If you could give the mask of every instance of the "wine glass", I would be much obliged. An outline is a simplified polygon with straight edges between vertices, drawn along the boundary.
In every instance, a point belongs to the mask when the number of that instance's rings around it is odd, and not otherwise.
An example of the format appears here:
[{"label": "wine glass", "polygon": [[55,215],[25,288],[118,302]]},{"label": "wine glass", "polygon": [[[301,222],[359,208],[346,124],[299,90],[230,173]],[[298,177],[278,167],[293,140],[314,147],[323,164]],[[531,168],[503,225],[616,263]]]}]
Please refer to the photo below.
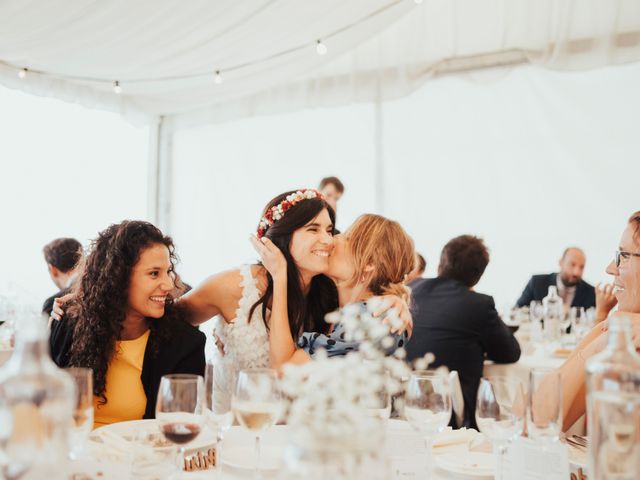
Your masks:
[{"label": "wine glass", "polygon": [[93,371],[88,368],[69,368],[65,370],[74,380],[76,387],[76,400],[73,415],[73,422],[69,432],[70,448],[70,458],[76,459],[84,453],[88,438],[93,428],[94,418],[93,393]]},{"label": "wine glass", "polygon": [[516,382],[511,382],[504,377],[490,377],[488,378],[481,378],[478,390],[475,416],[479,430],[492,441],[497,458],[496,480],[502,480],[504,476],[503,467],[504,457],[508,444],[516,437],[521,434],[524,426],[524,419],[526,407],[526,399],[522,385]]},{"label": "wine glass", "polygon": [[535,301],[530,301],[529,314],[531,325],[531,338],[534,343],[542,343],[543,337],[542,320],[544,316],[544,310],[542,302],[533,300]]},{"label": "wine glass", "polygon": [[207,361],[205,368],[204,385],[205,391],[205,421],[208,427],[213,431],[216,436],[216,467],[221,467],[222,451],[222,445],[224,437],[224,433],[230,428],[233,422],[233,413],[229,407],[223,408],[216,399],[218,393],[216,387],[216,367],[220,368],[231,369],[225,373],[230,373],[233,369],[231,363],[219,358],[214,364],[212,361]]},{"label": "wine glass", "polygon": [[432,464],[432,449],[435,436],[445,428],[451,419],[451,397],[448,376],[441,372],[433,370],[412,371],[406,390],[404,413],[410,425],[424,436],[426,449],[427,479],[431,478]]},{"label": "wine glass", "polygon": [[562,386],[560,372],[550,368],[534,368],[530,370],[529,384],[528,433],[531,438],[548,442],[553,442],[559,439],[562,426]]},{"label": "wine glass", "polygon": [[260,467],[260,435],[277,422],[281,408],[281,398],[277,383],[277,376],[274,369],[263,369],[253,369],[241,370],[238,375],[235,393],[232,399],[232,409],[238,421],[242,426],[255,434],[255,461],[254,478],[258,479],[262,478]]},{"label": "wine glass", "polygon": [[200,433],[204,419],[204,382],[201,376],[190,374],[173,374],[163,376],[160,383],[156,406],[156,417],[161,432],[167,440],[179,446],[180,466],[184,461],[185,445],[195,439]]},{"label": "wine glass", "polygon": [[586,312],[584,307],[572,307],[570,310],[570,314],[572,333],[574,334],[576,343],[578,343],[590,329],[589,322]]}]

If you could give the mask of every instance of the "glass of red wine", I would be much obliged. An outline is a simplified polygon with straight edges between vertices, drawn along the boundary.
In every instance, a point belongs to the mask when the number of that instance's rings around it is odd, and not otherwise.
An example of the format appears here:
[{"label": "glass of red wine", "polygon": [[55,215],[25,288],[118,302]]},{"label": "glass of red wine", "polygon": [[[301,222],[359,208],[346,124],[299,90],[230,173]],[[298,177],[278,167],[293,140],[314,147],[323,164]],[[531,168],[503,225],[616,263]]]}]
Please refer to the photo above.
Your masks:
[{"label": "glass of red wine", "polygon": [[156,418],[162,435],[169,441],[179,446],[180,456],[180,466],[184,461],[185,445],[195,439],[203,428],[205,403],[204,394],[204,381],[201,376],[189,374],[174,374],[162,376],[160,383],[156,406]]}]

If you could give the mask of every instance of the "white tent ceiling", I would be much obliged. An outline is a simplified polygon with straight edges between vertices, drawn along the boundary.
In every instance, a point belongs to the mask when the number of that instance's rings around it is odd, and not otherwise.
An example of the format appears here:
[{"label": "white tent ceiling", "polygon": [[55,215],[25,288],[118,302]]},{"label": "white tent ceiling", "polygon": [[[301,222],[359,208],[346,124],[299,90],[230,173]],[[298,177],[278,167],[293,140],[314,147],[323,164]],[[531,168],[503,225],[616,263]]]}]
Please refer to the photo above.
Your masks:
[{"label": "white tent ceiling", "polygon": [[[419,4],[411,0],[77,0],[10,0],[0,3],[0,84],[40,95],[54,96],[88,106],[118,111],[134,121],[151,121],[163,115],[167,129],[267,112],[395,98],[411,93],[433,74],[532,61],[556,69],[579,69],[640,60],[640,0],[425,0]],[[326,56],[315,53],[318,38],[329,48]],[[120,95],[112,91],[115,80],[123,88]],[[215,83],[214,74],[220,70],[223,82]],[[29,70],[23,79],[17,75],[23,67]]]}]

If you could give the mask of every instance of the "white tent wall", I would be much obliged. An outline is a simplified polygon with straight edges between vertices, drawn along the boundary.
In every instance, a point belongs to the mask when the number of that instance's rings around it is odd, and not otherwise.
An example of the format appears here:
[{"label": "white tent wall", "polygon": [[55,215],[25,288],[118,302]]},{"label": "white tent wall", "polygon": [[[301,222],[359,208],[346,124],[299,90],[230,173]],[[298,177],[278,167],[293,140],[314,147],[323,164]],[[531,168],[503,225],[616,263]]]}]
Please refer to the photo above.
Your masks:
[{"label": "white tent wall", "polygon": [[247,239],[257,223],[261,208],[274,195],[294,186],[314,186],[323,175],[337,175],[345,182],[347,191],[339,206],[338,225],[343,230],[361,213],[375,211],[376,199],[374,163],[377,145],[382,146],[384,197],[383,213],[401,222],[414,238],[418,248],[429,259],[428,274],[435,275],[439,252],[446,241],[457,234],[472,233],[484,237],[492,252],[492,261],[477,289],[494,295],[499,308],[515,301],[530,274],[554,270],[564,247],[579,244],[588,254],[586,278],[593,282],[606,278],[604,268],[611,259],[627,216],[638,208],[637,179],[640,175],[640,143],[635,116],[640,109],[640,64],[577,73],[558,73],[531,67],[445,77],[431,81],[411,96],[382,105],[382,138],[375,138],[375,105],[312,110],[256,118],[180,131],[174,137],[173,205],[172,228],[183,262],[180,270],[187,282],[198,283],[207,275],[255,258]]},{"label": "white tent wall", "polygon": [[148,127],[132,127],[118,115],[68,104],[56,99],[41,98],[0,87],[0,206],[2,229],[0,237],[0,295],[16,295],[20,302],[37,309],[47,297],[58,291],[49,278],[42,250],[45,244],[57,237],[76,237],[84,246],[108,225],[129,218],[147,218],[147,167]]}]

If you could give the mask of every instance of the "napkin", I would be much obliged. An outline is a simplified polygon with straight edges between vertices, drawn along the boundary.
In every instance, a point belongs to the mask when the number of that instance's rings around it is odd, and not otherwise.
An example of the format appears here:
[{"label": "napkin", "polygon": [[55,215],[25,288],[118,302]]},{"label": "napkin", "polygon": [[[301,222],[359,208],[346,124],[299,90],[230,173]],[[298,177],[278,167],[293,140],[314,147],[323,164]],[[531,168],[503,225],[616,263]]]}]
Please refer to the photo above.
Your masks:
[{"label": "napkin", "polygon": [[466,447],[479,433],[476,430],[463,428],[455,430],[448,427],[436,437],[433,444],[434,452],[452,447],[461,445]]}]

